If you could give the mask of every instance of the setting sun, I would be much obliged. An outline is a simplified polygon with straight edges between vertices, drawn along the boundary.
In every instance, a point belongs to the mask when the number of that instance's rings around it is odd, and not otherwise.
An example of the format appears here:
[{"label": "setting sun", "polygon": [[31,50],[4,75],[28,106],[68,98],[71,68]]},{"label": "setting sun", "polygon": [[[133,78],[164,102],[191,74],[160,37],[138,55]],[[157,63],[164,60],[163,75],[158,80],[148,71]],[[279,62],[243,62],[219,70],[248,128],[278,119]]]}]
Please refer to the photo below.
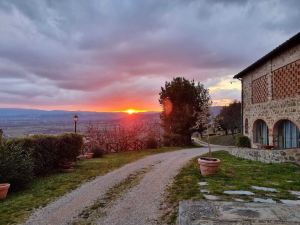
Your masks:
[{"label": "setting sun", "polygon": [[131,115],[137,113],[146,112],[146,110],[133,109],[131,108],[129,109],[127,109],[123,111],[123,112],[127,113]]},{"label": "setting sun", "polygon": [[133,109],[129,109],[125,111],[129,114],[131,114],[138,112],[137,111]]}]

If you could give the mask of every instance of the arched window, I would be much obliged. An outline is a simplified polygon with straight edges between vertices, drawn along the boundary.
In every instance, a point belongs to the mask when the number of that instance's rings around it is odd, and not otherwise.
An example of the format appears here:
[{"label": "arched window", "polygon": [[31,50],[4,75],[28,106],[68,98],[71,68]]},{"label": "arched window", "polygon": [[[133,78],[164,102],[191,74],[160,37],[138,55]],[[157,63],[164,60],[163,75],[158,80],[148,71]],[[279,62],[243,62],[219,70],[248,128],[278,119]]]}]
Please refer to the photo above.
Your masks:
[{"label": "arched window", "polygon": [[299,142],[299,130],[295,124],[289,120],[281,120],[276,123],[274,129],[274,142],[277,147],[281,149],[292,148],[296,148],[300,147]]},{"label": "arched window", "polygon": [[256,120],[253,127],[254,128],[253,132],[254,138],[254,142],[260,144],[265,145],[269,145],[269,133],[268,128],[266,122],[260,119],[258,120]]},{"label": "arched window", "polygon": [[245,134],[248,134],[249,125],[248,124],[248,119],[246,117],[245,122]]}]

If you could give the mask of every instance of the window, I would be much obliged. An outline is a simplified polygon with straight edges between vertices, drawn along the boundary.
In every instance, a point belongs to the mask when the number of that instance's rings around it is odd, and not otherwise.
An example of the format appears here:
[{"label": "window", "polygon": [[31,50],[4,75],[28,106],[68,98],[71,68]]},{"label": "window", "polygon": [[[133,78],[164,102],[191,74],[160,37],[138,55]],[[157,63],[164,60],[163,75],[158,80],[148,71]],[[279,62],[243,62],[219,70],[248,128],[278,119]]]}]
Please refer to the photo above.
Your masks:
[{"label": "window", "polygon": [[269,134],[267,124],[262,120],[257,120],[254,124],[254,142],[257,143],[264,145],[268,145],[269,143]]},{"label": "window", "polygon": [[245,122],[245,129],[244,127],[245,134],[248,134],[248,128],[249,130],[248,125],[249,127],[248,123],[248,119],[246,117]]},{"label": "window", "polygon": [[281,120],[276,124],[274,129],[275,131],[275,139],[274,141],[277,147],[281,149],[292,148],[296,148],[300,147],[299,142],[299,130],[296,125],[292,122],[288,120]]}]

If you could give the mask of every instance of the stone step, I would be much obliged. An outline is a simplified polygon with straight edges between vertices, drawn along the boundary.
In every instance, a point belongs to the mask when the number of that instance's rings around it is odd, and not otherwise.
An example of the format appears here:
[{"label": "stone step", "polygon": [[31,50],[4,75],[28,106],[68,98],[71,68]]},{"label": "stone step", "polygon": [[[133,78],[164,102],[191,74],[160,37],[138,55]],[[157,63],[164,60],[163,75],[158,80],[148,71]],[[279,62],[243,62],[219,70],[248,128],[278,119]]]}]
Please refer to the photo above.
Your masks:
[{"label": "stone step", "polygon": [[256,203],[236,202],[207,201],[202,200],[204,201],[181,201],[179,205],[179,225],[215,225],[219,224],[226,225],[264,225],[268,224],[277,225],[300,225],[300,207],[291,206],[282,204]]}]

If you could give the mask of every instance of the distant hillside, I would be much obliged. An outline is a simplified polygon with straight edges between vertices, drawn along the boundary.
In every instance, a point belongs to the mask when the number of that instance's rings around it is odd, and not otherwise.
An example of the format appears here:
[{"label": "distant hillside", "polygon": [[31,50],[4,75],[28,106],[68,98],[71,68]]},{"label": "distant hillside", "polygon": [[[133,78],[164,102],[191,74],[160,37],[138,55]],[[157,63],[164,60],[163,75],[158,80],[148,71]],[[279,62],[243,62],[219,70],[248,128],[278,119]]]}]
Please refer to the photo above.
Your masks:
[{"label": "distant hillside", "polygon": [[[64,111],[60,110],[48,111],[32,109],[1,108],[0,109],[0,127],[8,137],[14,137],[32,134],[57,134],[67,132],[73,132],[74,127],[73,117],[76,113],[79,117],[78,128],[79,132],[83,132],[89,123],[98,124],[104,126],[114,124],[118,124],[126,122],[145,121],[154,120],[159,120],[159,113],[155,112],[140,113],[131,115],[120,112],[95,112],[73,111]],[[210,108],[212,116],[215,116],[219,114],[222,107],[220,106],[214,106]]]},{"label": "distant hillside", "polygon": [[220,112],[223,107],[224,106],[212,106],[210,109],[211,116],[215,117],[220,114]]},{"label": "distant hillside", "polygon": [[119,123],[130,120],[131,121],[137,120],[141,121],[142,120],[159,119],[159,114],[155,112],[140,113],[132,115],[128,115],[127,113],[117,112],[94,112],[72,111],[63,111],[59,110],[49,111],[29,109],[0,108],[0,129],[2,129],[6,135],[11,137],[42,133],[43,134],[55,134],[67,132],[72,132],[74,128],[73,116],[76,114],[79,116],[78,129],[80,131],[84,131],[86,127],[90,122],[104,125],[109,124]]}]

